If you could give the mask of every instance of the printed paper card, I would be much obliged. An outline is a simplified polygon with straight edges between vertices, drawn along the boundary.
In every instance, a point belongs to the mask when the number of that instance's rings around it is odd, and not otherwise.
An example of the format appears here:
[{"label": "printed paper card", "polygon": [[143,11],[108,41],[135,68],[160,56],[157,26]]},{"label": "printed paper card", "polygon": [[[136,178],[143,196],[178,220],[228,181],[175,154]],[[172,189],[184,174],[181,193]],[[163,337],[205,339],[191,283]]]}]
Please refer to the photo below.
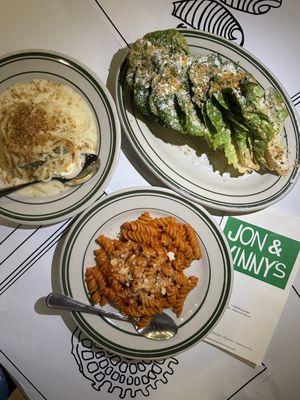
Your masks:
[{"label": "printed paper card", "polygon": [[232,293],[228,307],[223,317],[217,326],[207,337],[206,341],[253,363],[257,364],[262,361],[288,296],[291,287],[296,275],[299,262],[298,258],[300,245],[300,218],[282,212],[274,208],[270,208],[256,213],[242,216],[223,218],[222,227],[231,249],[234,267],[234,281]]}]

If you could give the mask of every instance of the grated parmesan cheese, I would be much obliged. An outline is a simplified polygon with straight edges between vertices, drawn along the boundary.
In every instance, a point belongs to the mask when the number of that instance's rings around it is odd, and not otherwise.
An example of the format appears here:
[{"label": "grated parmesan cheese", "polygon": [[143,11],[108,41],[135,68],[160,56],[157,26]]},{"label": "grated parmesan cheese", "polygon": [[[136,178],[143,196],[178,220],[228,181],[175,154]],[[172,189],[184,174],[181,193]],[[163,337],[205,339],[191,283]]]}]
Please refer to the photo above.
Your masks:
[{"label": "grated parmesan cheese", "polygon": [[111,259],[110,263],[112,266],[116,266],[118,264],[118,260],[116,258],[112,258],[114,259]]},{"label": "grated parmesan cheese", "polygon": [[171,251],[167,253],[167,255],[170,261],[171,261],[175,260],[175,256],[174,252],[171,252]]},{"label": "grated parmesan cheese", "polygon": [[118,271],[120,274],[127,275],[128,273],[129,268],[127,267],[123,267]]}]

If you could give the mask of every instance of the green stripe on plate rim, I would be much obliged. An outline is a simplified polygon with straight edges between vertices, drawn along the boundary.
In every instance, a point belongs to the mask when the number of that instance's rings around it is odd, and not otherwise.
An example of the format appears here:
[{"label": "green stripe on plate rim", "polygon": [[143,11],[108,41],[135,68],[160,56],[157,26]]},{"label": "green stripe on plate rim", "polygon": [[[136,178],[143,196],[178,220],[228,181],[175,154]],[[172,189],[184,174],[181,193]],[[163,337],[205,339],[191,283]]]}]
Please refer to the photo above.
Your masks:
[{"label": "green stripe on plate rim", "polygon": [[[113,215],[113,216],[105,221],[99,226],[97,228],[91,236],[91,238],[87,244],[84,252],[82,264],[81,269],[81,276],[83,285],[87,299],[89,301],[89,294],[85,282],[85,269],[84,260],[87,253],[88,248],[91,242],[95,236],[97,231],[99,230],[112,219],[124,213],[122,212]],[[178,326],[179,329],[191,320],[198,313],[202,306],[207,296],[209,289],[211,281],[211,261],[205,245],[197,233],[198,238],[205,250],[206,255],[208,260],[208,266],[209,274],[208,285],[203,299],[193,314],[186,320]],[[139,336],[138,333],[129,332],[113,324],[108,320],[105,319],[105,317],[99,316],[102,320],[110,325],[114,328],[124,333],[134,336]],[[147,207],[147,209],[151,214],[151,210],[164,212],[166,211],[157,208],[153,209],[151,207]],[[126,212],[137,211],[145,209],[143,208],[134,208],[126,210]],[[168,214],[177,218],[179,218],[174,214],[168,211]],[[188,221],[182,220],[186,223]],[[89,220],[93,217],[90,216]],[[84,222],[88,223],[88,220]]]},{"label": "green stripe on plate rim", "polygon": [[[109,157],[104,170],[96,185],[92,190],[76,203],[69,207],[61,211],[47,214],[43,214],[32,216],[25,214],[4,210],[1,206],[0,211],[2,215],[19,220],[24,220],[24,217],[28,222],[37,221],[40,219],[49,220],[71,213],[94,196],[107,177],[109,173],[114,160],[114,156],[116,148],[116,127],[112,109],[109,101],[107,98],[103,89],[93,77],[86,70],[76,63],[64,57],[63,58],[69,67],[85,78],[93,87],[100,97],[106,109],[109,121],[110,129],[109,133],[111,139],[110,144]],[[24,53],[19,53],[6,57],[0,61],[0,67],[18,60],[35,59],[44,59],[53,61],[61,64],[62,56],[57,55],[45,52],[26,52]]]},{"label": "green stripe on plate rim", "polygon": [[222,293],[215,310],[217,312],[206,323],[202,328],[183,342],[163,349],[153,350],[133,350],[115,343],[102,336],[91,327],[87,323],[79,313],[72,313],[75,320],[90,337],[110,350],[121,353],[124,355],[148,358],[154,357],[163,357],[177,353],[188,348],[200,340],[209,332],[220,317],[223,312],[228,300],[231,287],[231,278],[232,272],[230,267],[232,263],[229,249],[223,236],[217,228],[217,226],[213,224],[208,215],[190,202],[177,195],[153,189],[153,190],[138,189],[134,191],[124,192],[105,198],[101,204],[97,204],[90,208],[85,214],[82,219],[79,219],[68,236],[67,242],[65,244],[61,264],[61,279],[62,289],[65,294],[72,296],[68,275],[69,262],[71,250],[83,224],[88,216],[92,217],[96,213],[112,202],[118,201],[122,198],[145,195],[152,196],[154,195],[171,199],[190,209],[206,222],[211,229],[212,233],[215,237],[223,258],[224,274]]},{"label": "green stripe on plate rim", "polygon": [[[294,182],[296,177],[299,173],[298,165],[294,167],[289,180],[280,190],[273,195],[265,199],[259,201],[240,204],[232,204],[208,198],[197,193],[188,190],[179,184],[167,175],[158,167],[155,164],[140,144],[135,135],[128,120],[123,99],[123,85],[126,69],[126,59],[121,68],[119,78],[119,83],[117,86],[117,93],[118,101],[122,114],[122,120],[126,127],[126,131],[134,147],[138,149],[138,153],[143,161],[146,159],[149,164],[158,177],[163,177],[170,185],[188,196],[200,199],[208,203],[231,208],[235,206],[235,209],[248,207],[251,208],[261,206],[274,200],[282,195]],[[239,53],[253,65],[278,89],[285,99],[289,111],[295,134],[296,146],[296,158],[299,159],[299,150],[298,146],[299,140],[299,126],[295,112],[284,92],[274,76],[263,65],[258,65],[255,59],[243,49],[220,37],[215,37],[209,34],[203,32],[184,30],[180,30],[187,36],[198,38],[202,37],[218,44],[221,42],[224,46]],[[148,142],[143,134],[145,140],[151,148]],[[154,153],[160,158],[154,151],[151,147]],[[161,160],[164,164],[166,163],[162,160]]]}]

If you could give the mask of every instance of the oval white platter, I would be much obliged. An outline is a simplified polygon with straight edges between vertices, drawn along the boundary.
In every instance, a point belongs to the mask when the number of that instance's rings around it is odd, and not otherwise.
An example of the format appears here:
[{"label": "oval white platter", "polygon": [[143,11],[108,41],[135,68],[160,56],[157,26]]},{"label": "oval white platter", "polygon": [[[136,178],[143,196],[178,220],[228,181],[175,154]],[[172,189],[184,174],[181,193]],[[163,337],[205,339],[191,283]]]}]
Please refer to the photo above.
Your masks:
[{"label": "oval white platter", "polygon": [[125,60],[117,73],[115,89],[115,99],[122,127],[136,153],[150,170],[166,185],[188,198],[210,208],[232,212],[247,212],[261,209],[283,198],[293,187],[299,176],[299,124],[295,110],[288,95],[282,86],[267,67],[246,50],[219,36],[196,30],[181,30],[186,38],[192,54],[206,54],[212,52],[218,53],[222,58],[237,62],[240,66],[253,75],[264,88],[274,87],[281,93],[285,101],[289,115],[285,122],[284,129],[284,136],[291,168],[287,176],[280,176],[270,173],[261,174],[254,172],[245,175],[235,176],[226,172],[220,160],[213,160],[207,157],[207,152],[203,144],[199,145],[198,139],[179,134],[145,118],[135,108],[125,81],[127,65]]}]

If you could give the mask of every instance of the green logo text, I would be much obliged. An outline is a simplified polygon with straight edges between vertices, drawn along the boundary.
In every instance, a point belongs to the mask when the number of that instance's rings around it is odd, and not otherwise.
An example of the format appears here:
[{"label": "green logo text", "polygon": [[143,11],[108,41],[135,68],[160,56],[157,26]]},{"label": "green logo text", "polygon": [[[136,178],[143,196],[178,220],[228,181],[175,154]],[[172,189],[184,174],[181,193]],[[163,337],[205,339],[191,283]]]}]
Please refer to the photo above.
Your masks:
[{"label": "green logo text", "polygon": [[232,255],[235,270],[250,276],[282,289],[284,289],[286,285],[291,272],[299,252],[299,242],[235,218],[229,217],[224,228],[224,232],[228,240]]}]

